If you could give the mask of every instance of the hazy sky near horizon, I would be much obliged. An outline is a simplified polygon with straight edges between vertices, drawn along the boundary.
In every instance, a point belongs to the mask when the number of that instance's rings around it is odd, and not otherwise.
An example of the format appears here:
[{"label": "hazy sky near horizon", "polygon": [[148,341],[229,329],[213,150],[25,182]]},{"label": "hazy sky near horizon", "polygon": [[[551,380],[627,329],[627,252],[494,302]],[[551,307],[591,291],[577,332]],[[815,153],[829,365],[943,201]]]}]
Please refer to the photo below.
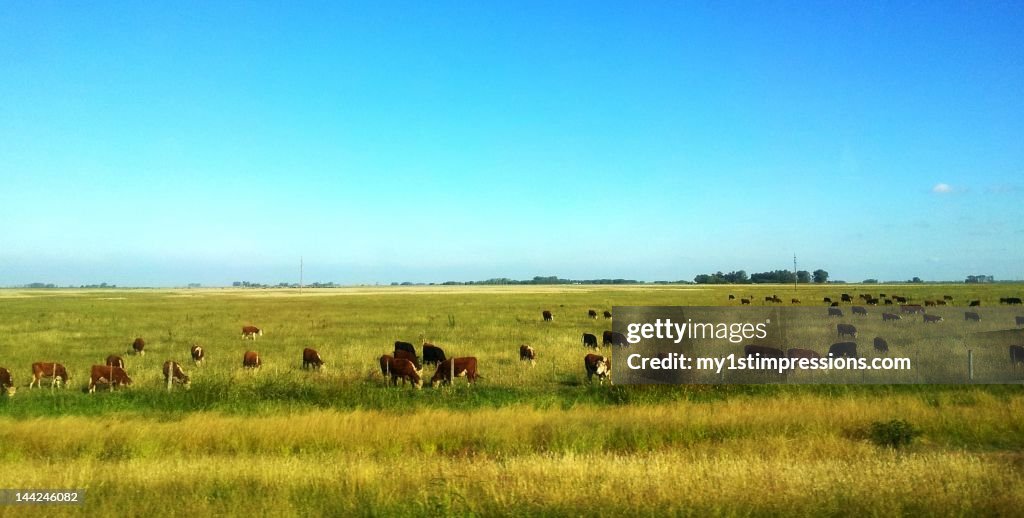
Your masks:
[{"label": "hazy sky near horizon", "polygon": [[28,283],[162,285],[297,281],[299,257],[305,258],[305,280],[351,283],[464,280],[542,275],[678,280],[711,271],[789,269],[795,252],[801,269],[825,268],[837,280],[961,279],[972,273],[1024,279],[1024,5],[1019,2],[466,2],[259,2],[8,2],[0,5],[0,286]]}]

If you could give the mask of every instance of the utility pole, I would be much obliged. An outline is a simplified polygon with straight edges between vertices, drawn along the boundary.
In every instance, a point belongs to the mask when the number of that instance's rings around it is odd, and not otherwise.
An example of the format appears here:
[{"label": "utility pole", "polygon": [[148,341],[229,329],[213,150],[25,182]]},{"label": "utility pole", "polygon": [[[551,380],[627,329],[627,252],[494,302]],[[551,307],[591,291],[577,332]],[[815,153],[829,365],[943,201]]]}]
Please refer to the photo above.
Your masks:
[{"label": "utility pole", "polygon": [[793,257],[794,271],[793,269],[794,277],[794,291],[796,291],[797,287],[798,280],[797,267],[797,261],[796,254],[794,253]]},{"label": "utility pole", "polygon": [[303,282],[303,258],[304,257],[300,256],[300,275],[299,292],[300,296],[302,294]]}]

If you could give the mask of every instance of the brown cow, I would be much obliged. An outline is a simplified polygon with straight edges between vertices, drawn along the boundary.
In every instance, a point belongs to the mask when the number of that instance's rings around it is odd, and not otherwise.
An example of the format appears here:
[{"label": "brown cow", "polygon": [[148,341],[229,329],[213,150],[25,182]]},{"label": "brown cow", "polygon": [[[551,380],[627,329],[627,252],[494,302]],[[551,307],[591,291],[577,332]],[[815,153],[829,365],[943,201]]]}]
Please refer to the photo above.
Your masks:
[{"label": "brown cow", "polygon": [[416,368],[414,364],[408,360],[399,358],[392,361],[389,368],[392,384],[396,385],[399,378],[403,379],[403,386],[407,379],[414,387],[418,389],[422,387],[422,380],[420,376],[420,370]]},{"label": "brown cow", "polygon": [[110,355],[106,358],[105,365],[114,366],[124,369],[125,367],[125,363],[123,359],[119,356],[115,355]]},{"label": "brown cow", "polygon": [[190,350],[191,357],[194,363],[198,365],[204,361],[205,355],[203,348],[197,344],[193,344]]},{"label": "brown cow", "polygon": [[316,370],[320,370],[324,365],[324,363],[317,351],[311,348],[305,348],[303,351],[302,369],[307,369],[311,367]]},{"label": "brown cow", "polygon": [[139,337],[134,340],[132,344],[132,348],[131,353],[139,355],[144,355],[145,342],[143,338]]},{"label": "brown cow", "polygon": [[843,324],[841,323],[837,325],[838,338],[841,338],[847,335],[855,339],[857,335],[857,330],[855,326],[848,324]]},{"label": "brown cow", "polygon": [[112,392],[117,385],[130,386],[132,381],[121,367],[102,365],[92,365],[90,373],[90,381],[88,387],[88,393],[94,393],[98,384],[108,384]]},{"label": "brown cow", "polygon": [[0,389],[9,396],[13,396],[16,392],[16,388],[12,381],[11,375],[8,369],[0,367]]},{"label": "brown cow", "polygon": [[257,336],[263,336],[263,331],[259,328],[254,326],[248,325],[250,326],[242,326],[242,339],[250,339],[255,340]]},{"label": "brown cow", "polygon": [[41,379],[44,377],[52,378],[51,387],[62,384],[66,385],[69,380],[68,374],[64,366],[60,363],[46,362],[37,362],[32,364],[33,377],[30,383],[30,389],[35,385],[41,388]]},{"label": "brown cow", "polygon": [[976,312],[965,312],[964,316],[964,320],[967,321],[972,321],[979,322],[981,319],[980,314]]},{"label": "brown cow", "polygon": [[423,369],[419,359],[416,355],[405,350],[394,350],[394,359],[404,359],[409,361],[419,370]]},{"label": "brown cow", "polygon": [[604,380],[610,376],[611,370],[611,362],[603,356],[594,354],[587,354],[584,359],[585,368],[588,382],[591,382],[594,375],[598,376],[599,382],[603,384]]},{"label": "brown cow", "polygon": [[477,370],[477,359],[474,357],[463,357],[461,358],[452,358],[441,363],[430,381],[432,387],[439,383],[443,385],[452,383],[452,375],[459,377],[465,375],[469,384],[474,383],[479,376]]},{"label": "brown cow", "polygon": [[520,361],[529,361],[531,364],[531,366],[535,365],[536,354],[534,349],[530,346],[525,344],[521,344],[519,352],[520,352]]},{"label": "brown cow", "polygon": [[923,322],[926,323],[933,323],[942,322],[943,320],[942,316],[936,315],[930,315],[927,314],[923,315]]},{"label": "brown cow", "polygon": [[163,364],[162,372],[164,376],[164,381],[170,391],[174,383],[180,384],[187,388],[190,388],[190,377],[185,374],[180,365],[176,362],[169,360]]},{"label": "brown cow", "polygon": [[542,316],[544,321],[551,321],[553,320],[553,316],[550,310],[545,310],[543,311],[542,312]]},{"label": "brown cow", "polygon": [[254,351],[248,351],[244,353],[243,360],[243,368],[248,368],[253,369],[261,367],[261,361],[258,353]]}]

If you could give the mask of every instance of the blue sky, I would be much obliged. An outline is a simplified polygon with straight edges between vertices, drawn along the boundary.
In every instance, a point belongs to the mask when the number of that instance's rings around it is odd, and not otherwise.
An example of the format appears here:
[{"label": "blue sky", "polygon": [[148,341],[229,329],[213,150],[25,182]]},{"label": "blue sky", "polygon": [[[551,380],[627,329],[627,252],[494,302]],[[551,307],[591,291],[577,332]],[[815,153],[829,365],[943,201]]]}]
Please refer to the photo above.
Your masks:
[{"label": "blue sky", "polygon": [[1024,279],[1024,6],[1018,2],[713,2],[369,2],[365,3],[231,2],[8,2],[0,6],[0,286],[26,283],[155,285],[296,281],[300,255],[305,259],[305,279],[349,283],[464,280],[542,275],[582,278],[688,279],[706,271],[790,269],[795,252],[803,269],[825,268],[837,279],[961,279],[972,273]]}]

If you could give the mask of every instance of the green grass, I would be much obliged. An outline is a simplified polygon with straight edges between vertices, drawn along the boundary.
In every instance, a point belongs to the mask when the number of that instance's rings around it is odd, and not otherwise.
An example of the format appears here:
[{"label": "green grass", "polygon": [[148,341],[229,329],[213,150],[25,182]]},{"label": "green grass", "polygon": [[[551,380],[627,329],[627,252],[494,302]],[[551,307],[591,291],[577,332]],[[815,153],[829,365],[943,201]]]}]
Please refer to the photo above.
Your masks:
[{"label": "green grass", "polygon": [[[0,402],[0,488],[88,488],[84,512],[149,514],[380,515],[725,515],[802,514],[1013,515],[1024,505],[1021,469],[1024,464],[1024,391],[1020,385],[779,385],[591,386],[585,382],[580,334],[610,329],[608,320],[587,318],[586,311],[621,305],[728,305],[727,294],[800,298],[808,305],[843,292],[899,293],[920,301],[952,294],[958,303],[979,298],[985,307],[1024,291],[1023,286],[878,286],[847,286],[640,287],[397,288],[321,290],[298,295],[293,290],[204,290],[0,291],[0,364],[13,372],[19,393]],[[451,356],[478,356],[483,377],[478,386],[420,390],[385,385],[375,362],[397,340],[436,343]],[[88,368],[110,354],[123,354],[135,385],[115,392],[83,393]],[[69,389],[27,389],[31,362],[62,361],[73,375]],[[922,433],[908,446],[895,450],[872,443],[872,423],[904,420]],[[167,358],[181,362],[194,380],[191,390],[166,391],[158,369]],[[323,373],[300,370],[302,348],[316,347],[329,365]],[[246,349],[259,350],[265,365],[259,372],[243,371],[240,358]],[[536,368],[518,361],[518,345],[530,343],[540,354]],[[197,368],[187,359],[190,344],[203,344],[209,360]],[[248,323],[266,329],[257,341],[241,341],[240,328]],[[145,356],[124,355],[137,335],[148,341]],[[928,328],[936,337],[965,324],[949,320],[947,328]],[[556,314],[553,323],[540,321],[543,308]]]}]

